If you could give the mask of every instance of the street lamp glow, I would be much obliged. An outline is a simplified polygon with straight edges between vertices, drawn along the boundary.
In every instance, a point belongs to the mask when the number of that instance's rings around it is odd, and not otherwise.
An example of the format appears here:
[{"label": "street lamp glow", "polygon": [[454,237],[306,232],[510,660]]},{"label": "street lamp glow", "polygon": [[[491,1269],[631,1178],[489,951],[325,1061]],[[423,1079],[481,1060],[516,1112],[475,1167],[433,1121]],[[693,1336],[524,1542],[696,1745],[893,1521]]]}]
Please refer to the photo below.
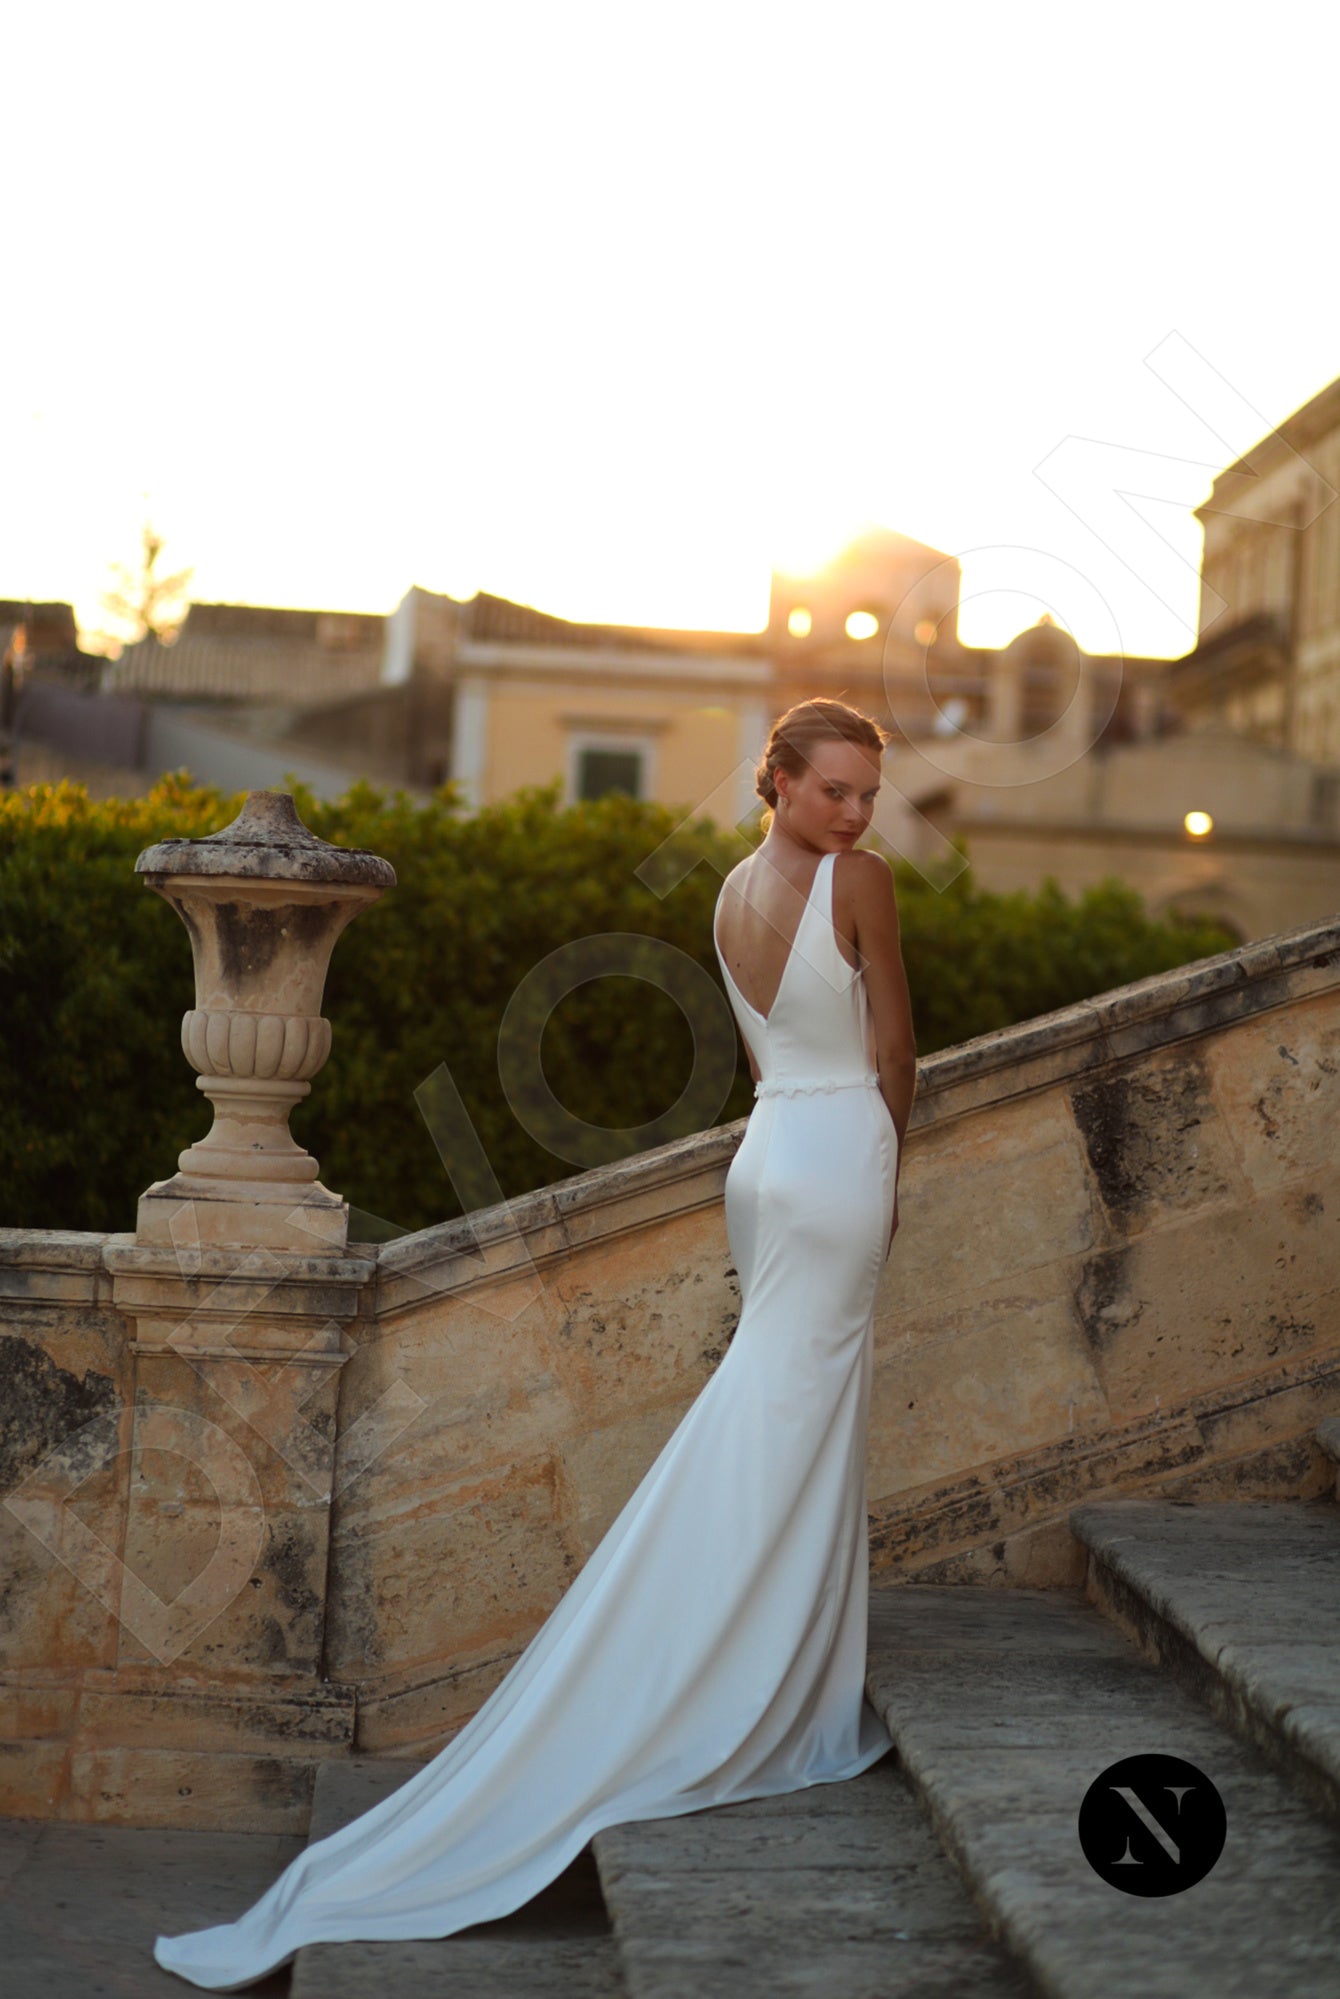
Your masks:
[{"label": "street lamp glow", "polygon": [[1193,838],[1204,838],[1212,829],[1213,822],[1210,814],[1203,811],[1188,811],[1184,817],[1184,829]]},{"label": "street lamp glow", "polygon": [[845,627],[848,636],[854,640],[864,640],[874,636],[879,628],[878,620],[872,613],[865,611],[854,611],[846,618]]},{"label": "street lamp glow", "polygon": [[788,617],[787,626],[790,635],[797,638],[809,637],[812,627],[812,619],[810,611],[802,605],[792,609]]}]

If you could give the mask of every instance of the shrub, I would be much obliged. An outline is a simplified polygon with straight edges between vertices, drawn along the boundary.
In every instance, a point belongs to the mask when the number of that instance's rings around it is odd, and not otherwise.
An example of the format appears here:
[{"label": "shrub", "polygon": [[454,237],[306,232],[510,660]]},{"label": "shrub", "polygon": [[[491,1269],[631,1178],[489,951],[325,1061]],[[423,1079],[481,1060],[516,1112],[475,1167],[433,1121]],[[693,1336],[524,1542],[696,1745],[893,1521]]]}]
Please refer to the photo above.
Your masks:
[{"label": "shrub", "polygon": [[[399,883],[346,929],[335,948],[322,1009],[334,1026],[332,1054],[290,1120],[295,1137],[319,1158],[322,1181],[358,1207],[356,1240],[422,1226],[565,1177],[588,1163],[749,1111],[753,1086],[727,1010],[710,931],[720,879],[742,852],[738,833],[618,794],[562,808],[557,781],[465,815],[456,788],[446,784],[426,803],[358,781],[339,801],[319,801],[301,782],[290,785],[303,823],[333,844],[370,849],[393,862]],[[7,1226],[133,1231],[138,1193],[175,1173],[178,1153],[208,1130],[212,1112],[180,1050],[180,1022],[194,995],[189,939],[176,914],[133,873],[137,853],[160,840],[213,833],[236,816],[247,794],[226,795],[177,772],[140,799],[93,801],[73,782],[0,794],[0,1031],[7,1084],[0,1119],[0,1223]],[[1232,940],[1213,926],[1151,923],[1133,891],[1112,879],[1070,902],[1050,878],[1036,894],[988,895],[966,875],[939,891],[902,866],[894,868],[921,1055],[1225,947]],[[515,1114],[499,1076],[499,1023],[526,975],[574,940],[616,933],[645,938],[613,976],[593,977],[541,1011],[543,1076],[569,1114],[605,1130],[579,1159],[549,1149]],[[720,1005],[696,1016],[698,1049],[710,1055],[704,1087],[672,1114],[694,1062],[695,1030],[662,981],[698,965],[717,988]],[[445,1066],[459,1090],[487,1172],[465,1170],[430,1084]],[[449,1176],[429,1123],[455,1164]]]}]

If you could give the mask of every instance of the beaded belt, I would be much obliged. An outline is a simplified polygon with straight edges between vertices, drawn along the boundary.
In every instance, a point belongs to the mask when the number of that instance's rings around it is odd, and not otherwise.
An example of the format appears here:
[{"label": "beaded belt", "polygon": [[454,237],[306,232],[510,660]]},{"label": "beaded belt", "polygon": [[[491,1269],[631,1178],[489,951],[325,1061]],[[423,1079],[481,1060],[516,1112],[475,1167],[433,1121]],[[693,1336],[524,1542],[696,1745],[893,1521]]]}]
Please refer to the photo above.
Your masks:
[{"label": "beaded belt", "polygon": [[757,1099],[767,1096],[825,1093],[856,1087],[877,1088],[881,1085],[876,1072],[867,1072],[862,1076],[845,1079],[828,1078],[797,1080],[766,1079],[756,1082],[754,1094]]}]

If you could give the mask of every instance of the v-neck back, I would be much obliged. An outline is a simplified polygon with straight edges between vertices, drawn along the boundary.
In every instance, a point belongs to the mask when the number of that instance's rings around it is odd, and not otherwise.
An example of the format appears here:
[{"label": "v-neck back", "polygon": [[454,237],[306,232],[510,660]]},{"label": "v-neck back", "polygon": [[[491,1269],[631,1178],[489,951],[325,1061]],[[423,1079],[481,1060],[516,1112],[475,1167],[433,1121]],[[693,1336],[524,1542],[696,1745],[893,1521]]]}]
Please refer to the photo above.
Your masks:
[{"label": "v-neck back", "polygon": [[836,855],[831,851],[819,857],[800,918],[784,963],[772,1004],[767,1014],[763,1013],[749,1001],[730,972],[717,932],[714,915],[713,935],[723,972],[741,1002],[751,1015],[765,1026],[771,1022],[781,1001],[788,977],[805,927],[816,904],[815,891],[825,863],[835,861]]}]

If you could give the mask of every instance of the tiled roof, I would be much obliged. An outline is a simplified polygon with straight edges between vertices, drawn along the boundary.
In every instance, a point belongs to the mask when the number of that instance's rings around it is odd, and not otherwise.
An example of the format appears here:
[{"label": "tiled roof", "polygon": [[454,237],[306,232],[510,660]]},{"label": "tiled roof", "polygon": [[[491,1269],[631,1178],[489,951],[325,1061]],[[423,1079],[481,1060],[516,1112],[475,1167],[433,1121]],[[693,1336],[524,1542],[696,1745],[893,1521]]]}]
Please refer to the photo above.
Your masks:
[{"label": "tiled roof", "polygon": [[[150,639],[126,648],[118,661],[108,663],[102,674],[102,688],[148,696],[275,701],[292,707],[332,700],[374,689],[382,683],[385,617],[253,606],[200,604],[193,606],[176,642],[168,647]],[[460,635],[474,642],[561,647],[587,651],[678,653],[703,651],[755,654],[761,650],[761,635],[694,632],[575,622],[481,591],[458,607]]]},{"label": "tiled roof", "polygon": [[729,632],[705,632],[664,628],[577,623],[481,591],[463,604],[462,635],[475,642],[537,644],[595,650],[679,652],[704,650],[755,653],[763,650],[766,634]]},{"label": "tiled roof", "polygon": [[30,650],[37,652],[70,648],[77,644],[76,625],[72,608],[68,603],[54,601],[0,600],[0,624],[12,629],[21,626],[27,630]]},{"label": "tiled roof", "polygon": [[383,614],[203,601],[191,604],[184,626],[193,638],[281,638],[287,641],[310,640],[335,650],[373,645],[383,636],[386,620]]},{"label": "tiled roof", "polygon": [[103,689],[180,698],[200,697],[272,700],[290,705],[333,699],[379,686],[384,652],[380,632],[372,643],[351,649],[327,647],[311,639],[278,636],[192,636],[188,625],[174,645],[164,647],[151,639],[126,648],[118,661],[107,663],[102,680]]}]

